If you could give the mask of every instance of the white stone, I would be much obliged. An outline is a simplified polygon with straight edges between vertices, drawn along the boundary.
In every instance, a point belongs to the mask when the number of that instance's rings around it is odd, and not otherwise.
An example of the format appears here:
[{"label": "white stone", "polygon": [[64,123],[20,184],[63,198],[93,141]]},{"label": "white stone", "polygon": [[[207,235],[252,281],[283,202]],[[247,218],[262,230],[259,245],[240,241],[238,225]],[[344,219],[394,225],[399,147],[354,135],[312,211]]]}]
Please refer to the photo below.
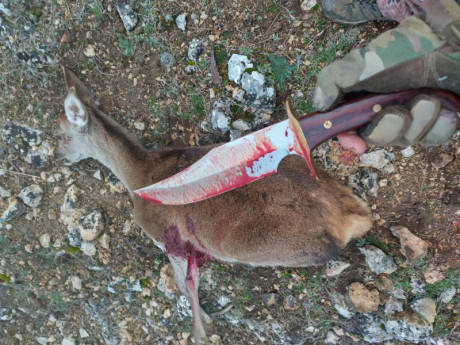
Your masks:
[{"label": "white stone", "polygon": [[83,242],[80,247],[82,251],[85,255],[92,256],[94,256],[96,253],[96,248],[94,244],[89,242]]},{"label": "white stone", "polygon": [[90,57],[94,57],[96,55],[94,46],[92,45],[88,45],[88,46],[84,48],[83,53],[85,56]]},{"label": "white stone", "polygon": [[80,338],[85,338],[89,337],[89,335],[87,331],[83,328],[80,328],[79,331]]},{"label": "white stone", "polygon": [[78,290],[78,291],[82,289],[82,285],[81,280],[78,276],[72,276],[71,279],[71,283],[74,290]]},{"label": "white stone", "polygon": [[33,184],[22,189],[18,196],[24,203],[26,205],[30,207],[38,207],[42,199],[43,190],[42,189],[39,185]]},{"label": "white stone", "polygon": [[134,127],[138,130],[143,131],[145,129],[145,125],[144,123],[139,121],[135,121],[134,123]]},{"label": "white stone", "polygon": [[185,31],[186,27],[186,13],[182,13],[176,17],[176,24],[179,29],[183,31]]},{"label": "white stone", "polygon": [[317,0],[304,0],[301,4],[301,10],[306,12],[310,11],[316,6],[317,2]]},{"label": "white stone", "polygon": [[403,157],[408,158],[414,155],[415,153],[414,149],[410,146],[406,147],[405,149],[401,150],[401,153]]},{"label": "white stone", "polygon": [[79,220],[78,228],[81,236],[84,241],[89,242],[93,241],[99,236],[102,231],[104,227],[104,221],[102,213],[98,210],[95,210],[90,213],[86,215]]},{"label": "white stone", "polygon": [[62,342],[62,345],[74,345],[76,344],[74,339],[73,338],[65,337]]},{"label": "white stone", "polygon": [[251,68],[253,68],[253,65],[247,57],[247,56],[237,54],[233,54],[229,60],[228,63],[228,76],[229,80],[233,81],[238,84],[240,84],[241,78],[246,69]]},{"label": "white stone", "polygon": [[100,170],[98,169],[93,175],[94,178],[100,181],[102,180],[102,174]]},{"label": "white stone", "polygon": [[47,248],[49,247],[51,238],[49,234],[48,233],[44,233],[39,237],[39,241],[42,246],[42,247]]}]

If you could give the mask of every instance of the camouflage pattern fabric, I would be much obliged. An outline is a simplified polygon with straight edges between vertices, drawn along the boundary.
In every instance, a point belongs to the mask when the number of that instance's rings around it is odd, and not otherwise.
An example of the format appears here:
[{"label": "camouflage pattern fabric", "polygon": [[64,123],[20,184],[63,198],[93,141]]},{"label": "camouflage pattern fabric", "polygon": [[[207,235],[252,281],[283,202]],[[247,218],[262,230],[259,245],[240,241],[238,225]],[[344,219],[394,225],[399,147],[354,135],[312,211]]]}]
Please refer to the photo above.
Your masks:
[{"label": "camouflage pattern fabric", "polygon": [[315,106],[320,110],[326,110],[340,100],[342,95],[353,91],[390,92],[427,87],[449,89],[460,94],[460,51],[455,49],[445,41],[439,38],[424,21],[412,16],[403,21],[397,28],[387,31],[374,40],[365,48],[353,50],[341,60],[335,62],[323,69],[319,74],[314,99]]},{"label": "camouflage pattern fabric", "polygon": [[[453,0],[407,0],[404,2],[419,3],[417,16],[411,16],[402,21],[399,26],[382,34],[371,42],[365,48],[353,50],[343,58],[324,68],[319,74],[314,97],[314,105],[319,110],[325,110],[333,106],[348,93],[365,91],[369,92],[386,93],[426,87],[450,90],[460,95],[460,6]],[[448,123],[450,127],[446,129],[445,133],[453,133],[458,119],[451,114],[442,120],[436,122],[438,131],[442,123]],[[414,142],[397,140],[400,145],[412,144]],[[442,117],[443,109],[439,109],[437,117]],[[441,138],[430,142],[441,143]],[[385,0],[396,4],[397,0]],[[375,128],[386,127],[373,124]],[[416,137],[417,141],[423,139]],[[375,134],[371,133],[368,138]]]}]

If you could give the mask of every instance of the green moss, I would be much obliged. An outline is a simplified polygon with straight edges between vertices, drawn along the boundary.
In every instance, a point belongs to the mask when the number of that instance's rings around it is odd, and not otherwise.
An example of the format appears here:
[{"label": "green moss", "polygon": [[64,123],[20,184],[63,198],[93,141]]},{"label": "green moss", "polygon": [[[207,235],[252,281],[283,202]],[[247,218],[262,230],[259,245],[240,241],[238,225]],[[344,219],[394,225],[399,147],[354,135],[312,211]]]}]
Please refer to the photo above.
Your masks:
[{"label": "green moss", "polygon": [[7,276],[9,275],[4,274],[0,274],[0,282],[9,283],[11,282],[11,277]]}]

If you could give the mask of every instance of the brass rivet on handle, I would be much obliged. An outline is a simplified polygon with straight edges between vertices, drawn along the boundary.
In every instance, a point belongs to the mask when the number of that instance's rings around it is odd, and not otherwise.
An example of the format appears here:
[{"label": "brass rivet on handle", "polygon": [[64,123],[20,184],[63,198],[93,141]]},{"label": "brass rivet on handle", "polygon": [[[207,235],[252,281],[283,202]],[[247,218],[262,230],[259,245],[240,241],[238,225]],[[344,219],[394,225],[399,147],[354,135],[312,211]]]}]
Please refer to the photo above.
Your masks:
[{"label": "brass rivet on handle", "polygon": [[327,129],[331,128],[332,126],[332,122],[329,120],[328,120],[324,122],[323,126]]},{"label": "brass rivet on handle", "polygon": [[380,112],[382,109],[381,105],[379,104],[375,104],[372,109],[375,113]]}]

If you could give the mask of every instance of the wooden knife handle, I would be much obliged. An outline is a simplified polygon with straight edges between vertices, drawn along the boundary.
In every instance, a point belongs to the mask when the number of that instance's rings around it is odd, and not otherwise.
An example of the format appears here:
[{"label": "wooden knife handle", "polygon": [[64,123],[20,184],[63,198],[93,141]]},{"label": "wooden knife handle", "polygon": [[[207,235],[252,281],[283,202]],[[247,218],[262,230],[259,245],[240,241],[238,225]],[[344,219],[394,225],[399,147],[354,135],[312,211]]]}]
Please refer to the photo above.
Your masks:
[{"label": "wooden knife handle", "polygon": [[428,89],[416,89],[387,94],[374,94],[361,97],[340,104],[332,110],[327,112],[315,112],[305,116],[300,117],[299,121],[303,132],[307,140],[310,150],[312,150],[322,143],[340,133],[355,129],[369,123],[383,108],[394,105],[403,105],[409,102],[415,97],[422,94],[436,97],[440,100],[442,107],[458,113],[460,112],[460,98],[452,92],[446,90]]}]

